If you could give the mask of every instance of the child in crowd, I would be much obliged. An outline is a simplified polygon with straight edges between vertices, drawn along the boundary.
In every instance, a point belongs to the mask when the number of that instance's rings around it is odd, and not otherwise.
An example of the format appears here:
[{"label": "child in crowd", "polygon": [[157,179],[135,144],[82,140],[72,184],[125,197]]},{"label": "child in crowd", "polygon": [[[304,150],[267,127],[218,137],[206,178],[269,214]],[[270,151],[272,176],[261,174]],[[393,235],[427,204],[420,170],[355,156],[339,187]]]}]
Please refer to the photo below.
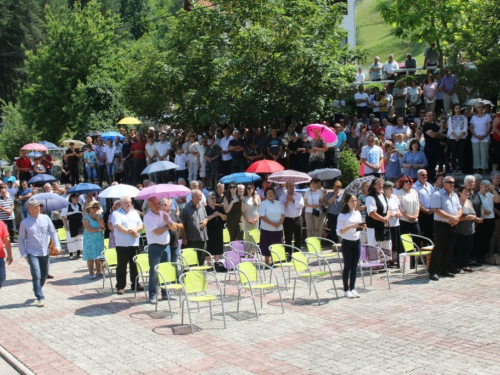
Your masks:
[{"label": "child in crowd", "polygon": [[177,184],[179,178],[183,177],[181,178],[187,179],[188,175],[187,177],[188,160],[187,156],[183,153],[183,151],[182,147],[178,147],[176,151],[176,154],[174,159],[174,163],[179,166],[175,171],[174,179],[174,183]]},{"label": "child in crowd", "polygon": [[87,182],[91,183],[94,182],[98,181],[98,177],[96,163],[96,153],[90,147],[86,149],[88,150],[84,153],[83,159],[84,157],[85,168],[87,175]]},{"label": "child in crowd", "polygon": [[396,137],[397,137],[396,141],[394,145],[398,153],[400,159],[402,158],[404,153],[408,150],[408,142],[404,140],[403,135],[404,134],[397,134]]}]

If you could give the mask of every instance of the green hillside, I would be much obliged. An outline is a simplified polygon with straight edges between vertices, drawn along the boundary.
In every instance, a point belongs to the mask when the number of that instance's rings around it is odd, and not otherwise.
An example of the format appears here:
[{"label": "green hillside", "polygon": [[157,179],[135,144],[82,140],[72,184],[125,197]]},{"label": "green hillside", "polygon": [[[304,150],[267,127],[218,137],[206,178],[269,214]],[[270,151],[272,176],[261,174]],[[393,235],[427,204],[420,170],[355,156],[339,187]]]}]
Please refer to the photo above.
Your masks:
[{"label": "green hillside", "polygon": [[368,68],[373,61],[374,56],[379,56],[382,63],[386,62],[389,54],[393,53],[396,61],[403,62],[406,57],[406,53],[411,52],[417,60],[417,66],[422,66],[423,60],[423,54],[427,45],[426,43],[412,43],[407,40],[400,39],[391,34],[392,26],[384,24],[383,19],[376,9],[377,4],[377,0],[357,0],[356,5],[357,45],[357,47],[364,48],[367,52],[367,61],[362,64],[364,68]]}]

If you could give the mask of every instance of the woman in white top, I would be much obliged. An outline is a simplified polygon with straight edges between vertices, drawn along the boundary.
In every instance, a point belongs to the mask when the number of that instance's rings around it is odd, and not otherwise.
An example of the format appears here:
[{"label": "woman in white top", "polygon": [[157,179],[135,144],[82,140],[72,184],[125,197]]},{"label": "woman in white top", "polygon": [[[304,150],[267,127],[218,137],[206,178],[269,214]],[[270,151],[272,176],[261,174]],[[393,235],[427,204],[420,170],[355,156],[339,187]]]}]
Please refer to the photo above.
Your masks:
[{"label": "woman in white top", "polygon": [[367,244],[373,246],[377,246],[379,245],[384,252],[390,252],[391,246],[391,240],[389,226],[389,220],[391,216],[391,213],[388,207],[387,199],[383,193],[383,186],[384,182],[382,178],[376,179],[371,182],[369,189],[369,194],[366,199],[367,213],[366,221],[367,227]]},{"label": "woman in white top", "polygon": [[485,106],[483,102],[479,102],[476,106],[477,112],[478,113],[471,118],[471,124],[469,128],[472,134],[471,143],[472,141],[473,159],[473,167],[478,174],[487,174],[488,164],[488,156],[490,136],[492,121],[491,116],[483,111]]},{"label": "woman in white top", "polygon": [[206,168],[205,157],[205,153],[207,146],[207,138],[201,138],[201,143],[199,147],[199,158],[200,162],[199,169],[199,174],[205,187],[209,186],[208,183],[209,182],[207,178],[206,177]]},{"label": "woman in white top", "polygon": [[[145,148],[145,153],[146,157],[147,165],[149,165],[157,161],[156,156],[156,143],[154,142],[154,138],[152,134],[148,134],[147,138],[147,142]],[[147,176],[149,176],[149,180],[156,183],[157,181],[156,177],[156,173],[151,173]]]},{"label": "woman in white top", "polygon": [[410,83],[410,85],[407,89],[407,97],[408,103],[411,107],[413,105],[417,106],[417,112],[420,108],[421,102],[420,96],[421,98],[421,90],[419,85],[418,87],[416,80],[412,79]]},{"label": "woman in white top", "polygon": [[476,235],[473,240],[481,242],[473,246],[481,252],[478,256],[480,259],[488,253],[490,240],[492,238],[495,227],[495,222],[494,203],[500,203],[500,196],[493,187],[489,180],[482,180],[480,184],[480,189],[478,194],[477,194],[482,203],[481,212],[483,219],[483,223],[476,226]]},{"label": "woman in white top", "polygon": [[275,199],[275,193],[273,188],[266,188],[265,195],[266,199],[261,204],[258,211],[261,221],[260,226],[261,230],[260,245],[261,252],[265,259],[265,263],[269,265],[270,253],[269,246],[276,244],[283,244],[283,224],[285,216],[283,207],[279,201]]},{"label": "woman in white top", "polygon": [[363,70],[360,66],[358,69],[358,73],[356,75],[355,79],[355,83],[363,83],[365,79],[365,74],[364,76]]},{"label": "woman in white top", "polygon": [[435,95],[436,97],[438,87],[432,74],[428,74],[424,82],[423,90],[425,109],[426,112],[433,112],[436,119],[436,115],[434,112],[436,102]]},{"label": "woman in white top", "polygon": [[400,224],[400,219],[402,215],[399,209],[399,201],[398,197],[394,193],[394,183],[387,181],[385,181],[383,187],[384,192],[387,199],[388,209],[391,213],[389,220],[389,227],[391,235],[392,253],[392,257],[393,262],[397,262],[399,255],[402,251],[401,235]]},{"label": "woman in white top", "polygon": [[342,273],[343,285],[346,298],[359,298],[360,296],[355,289],[355,285],[357,272],[357,266],[360,259],[361,247],[360,234],[366,225],[362,223],[361,213],[356,210],[357,202],[357,197],[346,191],[343,196],[343,206],[338,217],[336,229],[337,235],[342,238],[342,250],[344,267]]},{"label": "woman in white top", "polygon": [[[448,130],[447,134],[448,140],[447,142],[448,146],[448,152],[451,156],[452,167],[456,174],[462,174],[464,167],[464,156],[468,125],[468,119],[461,112],[461,108],[460,104],[454,104],[454,114],[448,118]],[[458,161],[458,168],[457,165],[457,159]]]},{"label": "woman in white top", "polygon": [[189,133],[187,142],[183,146],[185,155],[187,155],[189,164],[188,165],[188,176],[189,182],[194,181],[192,180],[197,180],[198,170],[200,162],[199,161],[199,144],[196,140],[195,133]]},{"label": "woman in white top", "polygon": [[249,232],[254,229],[258,229],[259,219],[259,209],[261,202],[260,197],[256,194],[255,190],[255,186],[252,184],[248,184],[245,189],[245,193],[242,207],[243,217],[243,228],[245,233],[244,235],[245,241],[250,241]]},{"label": "woman in white top", "polygon": [[399,179],[397,186],[398,188],[397,196],[399,201],[399,209],[402,215],[400,219],[401,234],[410,234],[421,235],[421,232],[418,220],[419,212],[419,200],[417,191],[413,188],[413,179],[408,176],[404,176]]},{"label": "woman in white top", "polygon": [[324,220],[323,203],[325,199],[323,191],[319,188],[321,183],[321,181],[317,179],[312,179],[310,183],[310,190],[306,191],[304,196],[305,208],[305,217],[307,228],[307,237],[321,237],[323,232]]}]

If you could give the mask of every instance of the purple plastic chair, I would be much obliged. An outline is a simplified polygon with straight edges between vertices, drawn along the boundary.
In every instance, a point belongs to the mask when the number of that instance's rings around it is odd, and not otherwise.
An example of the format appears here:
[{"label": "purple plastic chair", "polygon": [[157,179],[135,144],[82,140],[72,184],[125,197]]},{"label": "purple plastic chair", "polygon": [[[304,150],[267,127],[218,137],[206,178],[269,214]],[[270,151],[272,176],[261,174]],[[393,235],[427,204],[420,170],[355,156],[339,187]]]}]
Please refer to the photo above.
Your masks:
[{"label": "purple plastic chair", "polygon": [[228,250],[223,255],[223,262],[226,268],[227,272],[224,277],[224,289],[223,294],[225,297],[226,285],[226,279],[231,276],[235,276],[235,283],[237,280],[237,268],[242,259],[239,252],[234,250]]},{"label": "purple plastic chair", "polygon": [[[382,251],[380,247],[371,245],[361,245],[361,249],[360,260],[358,264],[362,278],[364,288],[366,291],[366,287],[364,279],[363,268],[369,268],[370,272],[370,285],[372,285],[372,280],[373,268],[377,267],[384,267],[387,277],[389,291],[390,289],[390,283],[389,274],[387,266],[386,256],[384,252]],[[379,259],[382,258],[384,262],[376,261],[370,261],[368,258],[368,249],[366,248],[376,249],[379,255]]]}]

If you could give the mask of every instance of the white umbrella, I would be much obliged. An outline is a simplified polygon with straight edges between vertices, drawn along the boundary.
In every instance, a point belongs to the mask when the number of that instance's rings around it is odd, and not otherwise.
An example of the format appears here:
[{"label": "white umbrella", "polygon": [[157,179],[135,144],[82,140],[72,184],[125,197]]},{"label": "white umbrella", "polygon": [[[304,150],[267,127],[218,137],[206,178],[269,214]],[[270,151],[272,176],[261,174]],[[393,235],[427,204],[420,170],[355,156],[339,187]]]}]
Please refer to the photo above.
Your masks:
[{"label": "white umbrella", "polygon": [[308,173],[308,175],[312,177],[312,178],[316,178],[322,180],[330,180],[340,176],[342,174],[340,170],[332,168],[324,168],[322,169],[317,169]]},{"label": "white umbrella", "polygon": [[177,169],[179,166],[176,164],[169,161],[158,161],[156,162],[151,164],[144,169],[141,174],[149,174],[153,173],[160,172],[172,169]]},{"label": "white umbrella", "polygon": [[474,106],[481,102],[485,104],[486,105],[488,104],[492,106],[496,106],[490,101],[485,99],[477,98],[473,98],[475,99],[470,99],[463,103],[463,105],[467,105]]},{"label": "white umbrella", "polygon": [[132,198],[136,197],[140,190],[133,186],[124,184],[119,184],[117,185],[111,186],[106,189],[99,194],[99,198],[121,198],[124,196],[128,196]]}]

